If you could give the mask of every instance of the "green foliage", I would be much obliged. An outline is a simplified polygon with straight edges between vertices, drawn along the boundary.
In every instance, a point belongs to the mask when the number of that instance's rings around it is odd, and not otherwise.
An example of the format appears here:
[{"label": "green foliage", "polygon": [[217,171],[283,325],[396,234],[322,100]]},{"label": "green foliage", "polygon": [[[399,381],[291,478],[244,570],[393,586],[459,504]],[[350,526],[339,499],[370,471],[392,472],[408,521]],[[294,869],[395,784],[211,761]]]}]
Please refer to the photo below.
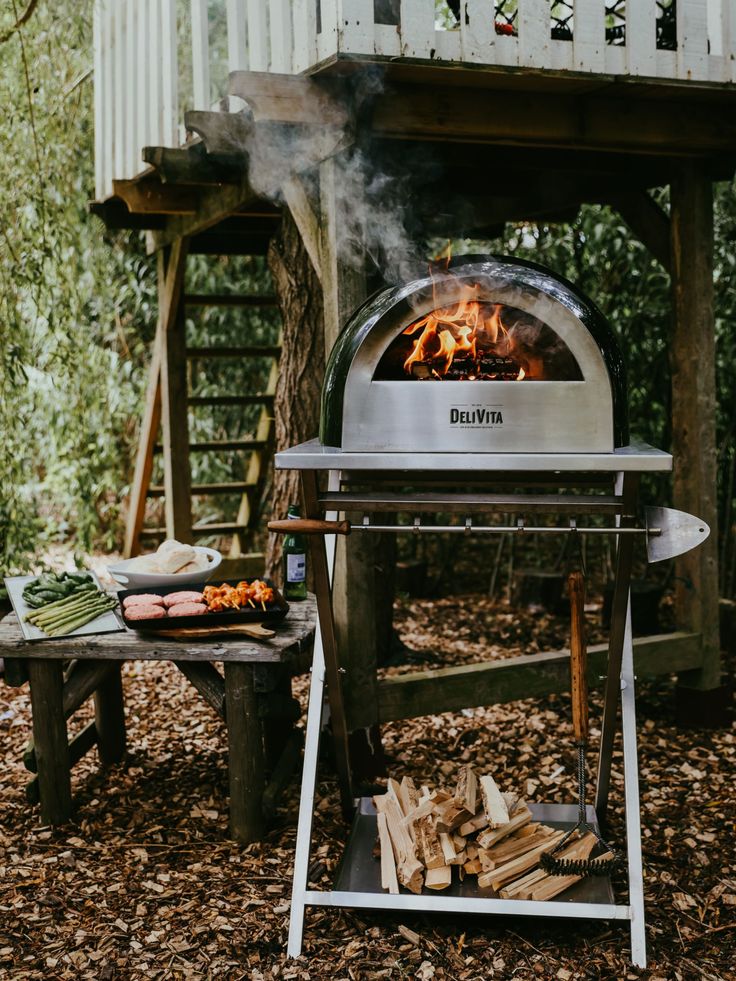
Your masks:
[{"label": "green foliage", "polygon": [[[6,150],[0,157],[0,186],[3,190],[3,214],[12,218],[0,225],[0,428],[4,446],[0,459],[0,569],[21,570],[48,541],[73,535],[77,546],[88,550],[95,542],[112,546],[119,531],[120,502],[131,453],[132,421],[138,410],[142,373],[155,318],[154,282],[149,263],[136,243],[125,249],[103,239],[101,223],[87,212],[86,202],[93,196],[92,80],[91,69],[91,4],[80,5],[68,1],[39,6],[27,24],[0,47],[0,92],[6,111]],[[12,10],[1,26],[15,19]]]}]

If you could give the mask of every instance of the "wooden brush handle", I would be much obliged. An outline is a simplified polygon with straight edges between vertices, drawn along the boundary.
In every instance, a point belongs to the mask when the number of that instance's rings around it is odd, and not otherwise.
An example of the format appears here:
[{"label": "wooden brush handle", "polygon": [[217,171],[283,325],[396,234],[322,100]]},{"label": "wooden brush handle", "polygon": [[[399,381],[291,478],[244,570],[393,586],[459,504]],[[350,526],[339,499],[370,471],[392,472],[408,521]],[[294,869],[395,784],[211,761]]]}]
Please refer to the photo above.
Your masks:
[{"label": "wooden brush handle", "polygon": [[334,534],[349,535],[351,530],[351,525],[349,521],[334,521],[300,518],[268,521],[268,530],[279,533],[284,533],[321,534],[319,535]]},{"label": "wooden brush handle", "polygon": [[572,715],[574,735],[578,742],[586,741],[588,737],[589,722],[588,717],[587,654],[585,640],[584,619],[585,586],[582,572],[577,571],[570,573],[568,579],[568,587],[571,610],[571,629],[570,650]]}]

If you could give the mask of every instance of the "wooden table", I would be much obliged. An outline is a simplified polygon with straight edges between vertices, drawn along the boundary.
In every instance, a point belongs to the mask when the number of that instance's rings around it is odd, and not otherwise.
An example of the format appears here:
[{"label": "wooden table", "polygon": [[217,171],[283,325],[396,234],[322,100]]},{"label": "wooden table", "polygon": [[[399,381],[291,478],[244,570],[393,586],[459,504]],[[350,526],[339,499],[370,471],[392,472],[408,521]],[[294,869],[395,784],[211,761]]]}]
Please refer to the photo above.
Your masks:
[{"label": "wooden table", "polygon": [[[249,842],[261,837],[266,819],[301,754],[301,732],[293,727],[300,714],[299,704],[291,695],[291,676],[309,668],[316,618],[314,597],[292,604],[285,622],[273,626],[277,634],[272,639],[226,638],[176,640],[133,631],[26,642],[14,614],[0,622],[0,657],[5,659],[5,682],[16,687],[29,680],[34,732],[24,755],[25,766],[36,774],[26,788],[31,802],[40,802],[42,822],[59,825],[72,814],[70,767],[96,744],[102,764],[119,763],[125,756],[126,740],[121,670],[123,660],[172,660],[227,724],[231,833],[238,841]],[[95,718],[69,743],[66,722],[89,697],[94,696]],[[224,670],[221,674],[213,662],[222,662]]]}]

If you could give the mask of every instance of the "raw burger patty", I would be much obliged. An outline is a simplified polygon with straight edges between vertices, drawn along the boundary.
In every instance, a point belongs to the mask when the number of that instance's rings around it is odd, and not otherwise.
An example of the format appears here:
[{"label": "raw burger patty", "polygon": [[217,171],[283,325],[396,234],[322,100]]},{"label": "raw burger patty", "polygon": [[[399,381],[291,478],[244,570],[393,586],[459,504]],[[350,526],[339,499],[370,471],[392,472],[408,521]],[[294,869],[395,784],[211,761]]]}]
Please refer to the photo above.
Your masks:
[{"label": "raw burger patty", "polygon": [[166,595],[163,599],[164,605],[168,608],[182,604],[187,603],[201,604],[203,600],[203,593],[194,591],[178,591]]},{"label": "raw burger patty", "polygon": [[123,606],[126,611],[133,606],[141,605],[148,606],[163,606],[164,601],[161,596],[154,594],[139,594],[127,597],[123,601]]},{"label": "raw burger patty", "polygon": [[157,619],[166,617],[166,612],[162,606],[154,605],[134,604],[126,608],[125,615],[128,621],[136,621]]},{"label": "raw burger patty", "polygon": [[205,604],[193,602],[180,602],[174,606],[170,607],[168,611],[169,617],[191,616],[200,615],[206,613],[207,609]]}]

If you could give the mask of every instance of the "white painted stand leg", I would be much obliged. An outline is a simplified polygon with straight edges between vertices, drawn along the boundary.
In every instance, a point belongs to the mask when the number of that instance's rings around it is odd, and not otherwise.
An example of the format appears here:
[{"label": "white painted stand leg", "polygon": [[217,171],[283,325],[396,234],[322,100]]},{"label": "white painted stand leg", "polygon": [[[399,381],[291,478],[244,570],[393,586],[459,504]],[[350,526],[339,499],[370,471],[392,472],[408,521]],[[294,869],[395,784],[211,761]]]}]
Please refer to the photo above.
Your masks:
[{"label": "white painted stand leg", "polygon": [[[315,635],[305,740],[302,780],[297,832],[287,955],[293,959],[301,954],[304,927],[305,901],[307,886],[319,744],[325,689],[325,668],[321,629],[318,619]],[[337,537],[332,535],[325,538],[329,575],[332,582]],[[330,471],[328,486],[330,491],[339,490],[339,473]],[[327,520],[335,520],[336,514],[326,513]]]},{"label": "white painted stand leg", "polygon": [[635,686],[631,618],[631,600],[629,595],[623,650],[621,678],[622,726],[625,788],[625,808],[630,915],[631,919],[631,951],[632,963],[639,968],[646,968],[646,949],[640,815],[635,699]]}]

